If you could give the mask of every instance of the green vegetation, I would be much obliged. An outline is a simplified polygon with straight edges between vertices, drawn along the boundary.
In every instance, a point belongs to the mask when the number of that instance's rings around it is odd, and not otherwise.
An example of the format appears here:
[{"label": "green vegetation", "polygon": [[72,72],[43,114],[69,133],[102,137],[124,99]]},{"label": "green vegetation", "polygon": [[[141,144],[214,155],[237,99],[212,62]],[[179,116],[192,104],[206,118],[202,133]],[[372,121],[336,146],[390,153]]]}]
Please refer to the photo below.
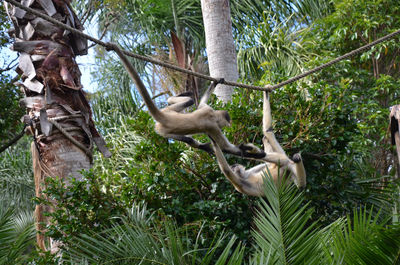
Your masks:
[{"label": "green vegetation", "polygon": [[[63,243],[63,257],[55,257],[35,250],[32,221],[26,210],[32,210],[33,186],[28,138],[0,155],[0,264],[51,264],[61,260],[67,264],[370,264],[398,264],[400,260],[400,229],[398,221],[398,181],[396,177],[396,162],[388,133],[390,106],[399,104],[400,42],[395,38],[357,56],[339,63],[311,76],[273,92],[270,96],[275,133],[289,156],[301,150],[307,173],[307,189],[300,193],[293,185],[276,186],[266,181],[266,199],[252,198],[238,193],[220,172],[214,159],[206,153],[160,137],[154,131],[154,122],[145,110],[118,62],[99,48],[98,69],[95,75],[101,90],[90,95],[95,119],[113,153],[113,157],[107,160],[97,155],[93,168],[82,181],[73,181],[69,187],[57,179],[48,180],[46,194],[57,203],[57,210],[50,214],[53,219],[46,234]],[[305,70],[315,67],[400,28],[400,8],[396,0],[362,0],[304,1],[300,4],[279,5],[280,1],[231,1],[234,32],[239,49],[238,58],[241,81],[261,85],[280,82]],[[133,51],[163,57],[170,47],[169,31],[177,31],[200,63],[205,49],[198,1],[170,1],[143,0],[123,2],[124,19],[112,22],[110,38],[118,40]],[[239,90],[227,106],[213,101],[214,108],[228,110],[233,120],[232,126],[224,131],[233,143],[252,142],[261,147],[261,93]],[[10,136],[6,132],[18,132],[17,119],[23,114],[9,110],[5,118],[0,117],[0,143]],[[0,102],[4,109],[17,109],[17,94],[6,77],[0,83],[0,95],[8,100]],[[104,26],[113,12],[122,12],[116,1],[90,1],[100,8],[100,26]],[[149,84],[158,83],[166,73],[161,71],[148,72],[149,66],[137,62],[138,68]],[[173,81],[163,83],[151,92],[170,88],[179,78],[175,76]],[[253,166],[255,162],[228,157],[230,162]],[[177,3],[177,21],[170,11],[172,3]],[[165,104],[162,97],[157,104]]]}]

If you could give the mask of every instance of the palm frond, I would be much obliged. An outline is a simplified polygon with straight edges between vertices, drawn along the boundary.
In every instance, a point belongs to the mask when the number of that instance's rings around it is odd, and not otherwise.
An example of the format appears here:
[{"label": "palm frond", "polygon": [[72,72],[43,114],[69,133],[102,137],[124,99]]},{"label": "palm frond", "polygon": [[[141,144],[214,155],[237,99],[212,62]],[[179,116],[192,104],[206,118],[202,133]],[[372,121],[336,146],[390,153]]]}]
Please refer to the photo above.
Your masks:
[{"label": "palm frond", "polygon": [[216,262],[215,261],[215,265],[223,265],[227,264],[234,265],[239,265],[243,264],[244,256],[244,250],[245,250],[244,246],[240,243],[238,243],[238,244],[234,250],[233,249],[236,239],[237,238],[233,237],[231,239]]},{"label": "palm frond", "polygon": [[361,209],[354,211],[352,218],[348,217],[338,221],[327,228],[325,252],[329,254],[330,263],[337,264],[376,264],[377,261],[380,264],[395,264],[397,258],[400,252],[400,226],[397,224],[388,226],[387,221],[379,222],[382,218],[378,214],[374,216],[372,210]]},{"label": "palm frond", "polygon": [[35,195],[33,179],[31,156],[29,151],[30,139],[24,136],[16,145],[9,148],[0,155],[0,205],[7,208],[13,205],[15,209],[24,210],[33,210],[34,203],[33,203],[32,199]]},{"label": "palm frond", "polygon": [[23,264],[25,260],[27,260],[29,252],[34,248],[34,240],[36,233],[34,226],[33,216],[31,212],[20,212],[19,214],[15,214],[13,209],[11,208],[0,207],[0,264]]},{"label": "palm frond", "polygon": [[222,235],[217,235],[211,246],[207,249],[198,249],[197,239],[195,244],[191,244],[181,228],[177,228],[173,222],[168,219],[163,220],[161,227],[151,222],[151,218],[148,214],[143,206],[136,206],[128,214],[129,218],[123,217],[117,219],[113,227],[98,234],[87,234],[74,238],[72,245],[65,250],[64,255],[64,260],[71,263],[84,262],[91,264],[173,264],[181,265],[188,264],[214,264],[215,259],[220,264],[241,264],[244,249],[240,244],[233,250],[236,239],[233,237],[219,258],[215,257],[216,249],[220,247],[225,237]]},{"label": "palm frond", "polygon": [[304,70],[304,65],[307,61],[310,55],[305,52],[303,47],[305,40],[300,38],[308,28],[296,28],[292,26],[293,16],[289,16],[283,21],[271,10],[266,10],[263,15],[263,21],[259,23],[257,27],[252,27],[247,30],[247,38],[240,41],[240,48],[238,54],[238,62],[239,72],[248,79],[259,80],[263,75],[267,74],[272,81],[278,81],[296,75]]},{"label": "palm frond", "polygon": [[285,180],[277,187],[270,177],[265,177],[265,195],[266,199],[261,199],[254,221],[256,228],[253,232],[256,251],[251,262],[259,264],[261,260],[267,264],[317,264],[321,257],[318,250],[320,245],[318,233],[314,231],[317,223],[307,224],[311,217],[313,210],[308,208],[308,204],[304,204],[303,199],[303,194],[298,192],[296,187],[292,184],[288,185]]}]

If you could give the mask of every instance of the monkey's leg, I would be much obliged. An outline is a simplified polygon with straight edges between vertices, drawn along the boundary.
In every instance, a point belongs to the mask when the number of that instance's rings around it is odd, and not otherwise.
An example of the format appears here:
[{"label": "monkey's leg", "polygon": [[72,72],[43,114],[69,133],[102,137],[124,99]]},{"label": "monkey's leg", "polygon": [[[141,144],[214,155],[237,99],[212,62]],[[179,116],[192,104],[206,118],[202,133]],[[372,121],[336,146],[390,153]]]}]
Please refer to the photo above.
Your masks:
[{"label": "monkey's leg", "polygon": [[194,93],[191,91],[188,91],[181,93],[175,96],[178,97],[189,97],[193,98],[194,97]]},{"label": "monkey's leg", "polygon": [[276,164],[282,166],[280,167],[284,167],[293,163],[286,155],[278,152],[269,152],[271,153],[266,153],[264,158],[257,160],[262,160],[262,161]]},{"label": "monkey's leg", "polygon": [[276,152],[284,156],[286,158],[280,162],[280,165],[284,166],[283,161],[284,161],[293,175],[295,184],[300,188],[306,186],[306,174],[303,162],[300,154],[295,154],[293,157],[293,161],[288,158],[285,152],[277,140],[272,130],[272,118],[270,104],[269,100],[269,96],[267,92],[264,92],[263,97],[264,102],[263,103],[263,132],[264,136],[263,139],[264,147],[267,153],[267,157],[271,155],[268,153],[266,148],[272,148]]},{"label": "monkey's leg", "polygon": [[175,140],[183,142],[194,148],[196,148],[207,152],[208,153],[212,154],[213,152],[211,145],[209,142],[205,143],[202,143],[192,138],[193,137],[178,135],[168,135],[167,137]]},{"label": "monkey's leg", "polygon": [[255,166],[251,168],[246,170],[246,173],[249,175],[255,175],[260,173],[261,171],[266,170],[267,167],[267,163],[262,163],[260,164]]},{"label": "monkey's leg", "polygon": [[269,142],[267,138],[264,136],[262,140],[264,148],[265,153],[269,153],[274,152],[274,150],[272,146]]},{"label": "monkey's leg", "polygon": [[284,150],[283,149],[277,141],[272,129],[272,117],[269,99],[269,93],[264,91],[263,96],[263,129],[264,139],[263,137],[264,148],[269,148],[268,146],[272,147],[273,151],[276,152],[280,153],[285,154]]},{"label": "monkey's leg", "polygon": [[222,150],[225,153],[233,154],[233,155],[245,158],[256,159],[261,159],[265,157],[265,152],[251,144],[242,144],[239,146],[234,145],[229,142],[229,141],[219,128],[217,128],[212,131],[209,132],[209,137],[213,139],[218,145]]},{"label": "monkey's leg", "polygon": [[171,97],[167,100],[170,105],[162,109],[165,110],[171,110],[176,112],[180,112],[194,104],[194,100],[192,98],[188,97]]}]

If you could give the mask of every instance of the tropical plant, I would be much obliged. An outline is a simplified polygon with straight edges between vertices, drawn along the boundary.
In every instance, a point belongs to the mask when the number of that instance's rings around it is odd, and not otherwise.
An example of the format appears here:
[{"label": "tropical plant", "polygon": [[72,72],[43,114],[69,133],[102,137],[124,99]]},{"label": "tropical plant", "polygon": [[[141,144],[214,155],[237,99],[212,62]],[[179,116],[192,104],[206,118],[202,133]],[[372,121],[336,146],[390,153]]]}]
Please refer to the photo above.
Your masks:
[{"label": "tropical plant", "polygon": [[255,228],[253,232],[255,252],[252,257],[252,263],[257,264],[321,264],[320,240],[321,236],[317,231],[317,222],[309,224],[312,216],[313,209],[309,207],[308,203],[304,204],[304,195],[298,192],[295,186],[291,184],[287,185],[287,180],[283,178],[281,183],[277,185],[266,175],[265,186],[265,199],[260,200],[254,220]]},{"label": "tropical plant", "polygon": [[265,194],[267,200],[260,200],[259,208],[254,221],[256,227],[253,233],[255,240],[255,251],[250,264],[377,264],[397,264],[400,252],[400,227],[398,223],[392,224],[390,218],[386,218],[379,214],[364,207],[355,208],[352,216],[340,218],[322,229],[318,221],[311,222],[313,209],[308,203],[304,203],[304,194],[298,192],[294,186],[283,183],[277,187],[271,181],[267,179]]},{"label": "tropical plant", "polygon": [[0,203],[0,264],[25,264],[28,259],[30,254],[35,249],[35,235],[36,235],[32,213],[27,211],[16,214],[13,207],[9,207],[3,203]]},{"label": "tropical plant", "polygon": [[19,143],[0,154],[0,201],[5,205],[13,207],[14,211],[21,212],[19,211],[33,210],[34,204],[33,199],[35,195],[35,191],[33,179],[32,164],[29,148],[30,142],[28,138],[23,138]]},{"label": "tropical plant", "polygon": [[[156,134],[153,129],[154,124],[147,113],[141,111],[133,118],[125,117],[121,119],[118,127],[108,129],[107,141],[113,146],[113,156],[108,159],[96,158],[93,170],[85,175],[80,181],[70,181],[68,187],[60,180],[48,180],[46,195],[54,200],[50,202],[57,202],[57,210],[49,214],[55,221],[48,227],[49,235],[61,241],[69,241],[71,235],[82,233],[88,230],[99,231],[108,228],[113,217],[121,215],[121,209],[130,207],[133,201],[145,201],[150,211],[163,216],[173,217],[176,221],[178,226],[203,223],[204,231],[201,242],[203,246],[211,243],[213,235],[216,231],[224,229],[228,232],[236,234],[244,242],[250,233],[250,219],[240,218],[244,215],[251,215],[251,206],[254,199],[245,197],[234,191],[229,182],[216,171],[216,165],[207,153],[198,153],[190,150],[182,144],[171,143]],[[199,160],[195,164],[192,160]]]},{"label": "tropical plant", "polygon": [[240,46],[238,54],[238,65],[240,74],[243,79],[253,82],[256,82],[262,78],[267,76],[270,82],[275,82],[285,78],[294,76],[304,70],[305,64],[313,54],[305,52],[304,43],[311,40],[306,40],[301,36],[310,29],[302,24],[298,25],[293,25],[294,16],[290,16],[283,20],[275,13],[271,10],[265,10],[263,13],[263,19],[255,26],[247,29],[246,34],[247,38],[238,41]]},{"label": "tropical plant", "polygon": [[317,222],[311,222],[313,209],[304,200],[304,194],[298,191],[296,187],[285,180],[277,186],[270,178],[266,176],[265,187],[265,199],[260,199],[254,222],[253,236],[254,240],[251,247],[251,256],[247,259],[244,255],[244,246],[233,236],[225,246],[221,245],[226,235],[215,233],[213,242],[206,248],[199,248],[203,232],[201,228],[196,237],[191,237],[187,226],[178,228],[168,217],[160,220],[148,213],[145,206],[134,205],[125,217],[115,218],[111,228],[97,233],[89,232],[76,236],[70,241],[70,246],[64,250],[63,257],[65,261],[73,263],[96,264],[188,264],[377,264],[396,264],[399,258],[400,244],[400,227],[398,223],[390,224],[390,220],[365,209],[355,209],[353,216],[341,218],[322,229]]},{"label": "tropical plant", "polygon": [[[91,110],[82,88],[80,80],[81,73],[75,59],[76,55],[87,54],[87,41],[60,29],[40,18],[40,23],[32,22],[39,20],[34,16],[24,11],[22,15],[16,15],[17,7],[8,4],[8,14],[15,28],[13,35],[26,42],[27,46],[17,48],[14,44],[14,51],[20,53],[19,62],[19,69],[23,78],[23,83],[18,83],[25,96],[22,105],[27,108],[27,113],[24,117],[24,122],[32,127],[30,131],[34,138],[34,145],[32,145],[32,156],[35,179],[36,195],[41,196],[44,178],[58,176],[62,178],[79,177],[81,169],[87,169],[91,167],[93,147],[94,142],[105,155],[109,155],[100,135],[96,130],[91,115]],[[44,13],[53,15],[57,12],[58,16],[63,18],[62,22],[73,26],[79,30],[83,29],[76,15],[67,3],[54,1],[50,1],[44,6],[38,6]],[[37,204],[36,219],[40,224],[44,219],[42,206]],[[30,33],[21,35],[18,34],[25,31],[24,25],[30,21],[31,28]],[[41,248],[45,248],[44,239],[38,235],[38,242]],[[40,55],[38,60],[32,59],[31,55]]]},{"label": "tropical plant", "polygon": [[0,46],[2,47],[7,43],[10,41],[6,31],[10,26],[7,15],[5,11],[4,6],[1,6],[0,9]]},{"label": "tropical plant", "polygon": [[15,85],[11,84],[16,81],[12,79],[10,72],[16,65],[17,56],[12,56],[7,50],[11,40],[7,34],[10,27],[10,23],[4,9],[3,4],[0,8],[0,52],[1,56],[0,61],[0,98],[2,98],[0,105],[1,112],[0,115],[0,150],[12,139],[20,132],[22,127],[20,124],[19,120],[23,113],[23,109],[19,107],[18,101],[21,97],[22,94]]},{"label": "tropical plant", "polygon": [[216,251],[221,245],[225,236],[223,235],[216,235],[212,244],[208,249],[199,249],[199,240],[201,240],[201,228],[194,241],[187,237],[187,231],[188,227],[179,228],[168,218],[162,220],[161,225],[156,225],[152,220],[152,216],[148,214],[146,208],[135,204],[131,209],[126,217],[122,218],[109,229],[97,234],[85,234],[74,238],[73,244],[64,254],[64,258],[69,262],[74,263],[83,261],[92,264],[133,264],[217,264],[241,264],[229,262],[230,261],[243,258],[243,247],[239,244],[230,256],[228,253],[233,247],[236,238],[231,239],[225,248],[223,255],[219,258],[215,256]]},{"label": "tropical plant", "polygon": [[325,260],[323,264],[398,264],[400,257],[399,246],[400,248],[400,230],[399,223],[390,224],[390,218],[386,218],[378,214],[374,215],[372,211],[368,211],[365,209],[355,209],[352,215],[345,218],[340,218],[325,229],[323,237],[325,241],[323,247],[325,254]]}]

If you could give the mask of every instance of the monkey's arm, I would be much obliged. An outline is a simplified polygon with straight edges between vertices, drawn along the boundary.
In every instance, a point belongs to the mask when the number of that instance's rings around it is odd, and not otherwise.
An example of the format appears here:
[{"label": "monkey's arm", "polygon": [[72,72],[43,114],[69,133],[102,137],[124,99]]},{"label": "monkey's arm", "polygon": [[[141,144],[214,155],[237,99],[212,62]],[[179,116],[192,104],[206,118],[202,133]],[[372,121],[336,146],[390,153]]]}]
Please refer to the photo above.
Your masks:
[{"label": "monkey's arm", "polygon": [[264,136],[263,141],[264,145],[264,149],[268,149],[268,146],[272,147],[273,151],[276,152],[286,155],[283,149],[278,142],[273,132],[272,125],[272,118],[268,92],[263,92],[263,132]]},{"label": "monkey's arm", "polygon": [[194,104],[194,100],[190,97],[185,97],[187,96],[182,97],[178,96],[179,97],[172,97],[168,98],[168,102],[170,105],[162,109],[163,110],[171,111],[180,112]]},{"label": "monkey's arm", "polygon": [[241,193],[245,193],[242,187],[240,179],[232,170],[226,160],[220,148],[216,142],[211,138],[210,138],[212,142],[212,146],[216,156],[219,167],[223,174],[225,175],[235,188],[235,189]]},{"label": "monkey's arm", "polygon": [[212,154],[213,152],[210,142],[204,143],[202,143],[196,140],[189,136],[175,135],[169,135],[168,137],[175,140],[183,142],[194,148],[196,148],[207,152],[208,153]]},{"label": "monkey's arm", "polygon": [[205,92],[200,101],[198,108],[199,109],[203,107],[208,104],[209,99],[215,88],[218,83],[216,82],[211,82],[211,83]]},{"label": "monkey's arm", "polygon": [[[269,162],[278,163],[282,166],[288,166],[288,168],[292,173],[295,179],[295,184],[299,187],[304,187],[306,184],[306,174],[303,162],[300,154],[298,153],[293,156],[293,160],[289,159],[277,140],[272,130],[272,118],[270,105],[268,92],[263,92],[263,135],[264,133],[263,142],[266,155],[264,160]],[[271,147],[275,153],[267,152]],[[276,162],[272,161],[274,160],[279,160]]]},{"label": "monkey's arm", "polygon": [[[213,154],[213,151],[211,147],[211,143],[210,142],[202,143],[196,140],[190,136],[175,135],[171,134],[172,135],[167,135],[167,137],[175,140],[183,142],[194,148],[199,149],[205,151],[210,154]],[[264,158],[265,154],[261,151],[259,153],[255,152],[247,152],[242,150],[237,146],[230,144],[228,140],[227,140],[230,146],[225,150],[223,151],[226,153],[237,156],[242,158],[253,159],[257,159]],[[278,160],[275,160],[280,158],[276,158],[271,160],[276,161]],[[245,145],[242,145],[242,149],[243,147]]]},{"label": "monkey's arm", "polygon": [[[258,178],[263,176],[257,173],[264,168],[265,168],[265,164],[258,165],[248,171],[248,170],[244,172],[245,176],[241,176],[235,173],[227,162],[220,148],[217,143],[211,138],[212,144],[217,160],[219,166],[223,174],[225,175],[235,188],[238,192],[252,196],[263,196],[264,192],[262,184],[262,179]],[[254,168],[255,175],[249,174],[253,172]]]},{"label": "monkey's arm", "polygon": [[265,152],[255,146],[251,144],[242,144],[238,146],[234,145],[231,143],[229,141],[219,128],[214,128],[213,130],[208,132],[208,136],[214,140],[222,150],[224,153],[228,153],[237,156],[245,158],[254,159],[261,159],[266,157],[266,156]]},{"label": "monkey's arm", "polygon": [[306,173],[302,159],[300,153],[296,153],[293,157],[293,161],[290,165],[289,163],[289,170],[294,173],[293,174],[295,177],[295,183],[298,188],[302,188],[306,186]]}]

